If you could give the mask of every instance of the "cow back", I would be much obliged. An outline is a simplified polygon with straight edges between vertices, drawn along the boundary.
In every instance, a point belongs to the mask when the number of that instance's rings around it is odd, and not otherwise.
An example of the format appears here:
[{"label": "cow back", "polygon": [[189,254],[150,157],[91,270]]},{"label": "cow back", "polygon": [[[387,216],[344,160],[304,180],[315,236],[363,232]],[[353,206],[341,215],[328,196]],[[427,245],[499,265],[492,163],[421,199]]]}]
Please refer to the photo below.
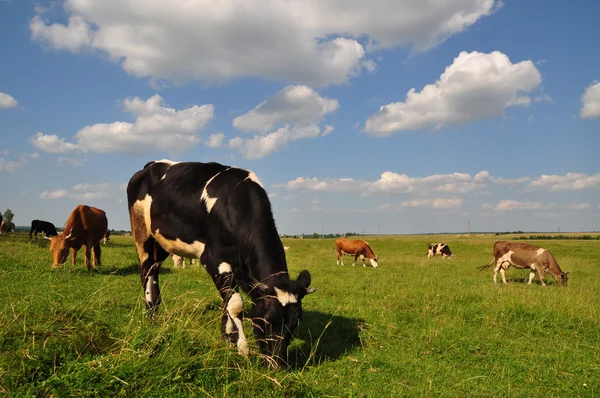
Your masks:
[{"label": "cow back", "polygon": [[83,244],[90,241],[94,244],[98,243],[103,237],[107,229],[108,224],[106,215],[103,210],[85,205],[79,205],[74,209],[66,223],[63,233],[65,237],[69,236],[68,240],[72,243],[79,244]]}]

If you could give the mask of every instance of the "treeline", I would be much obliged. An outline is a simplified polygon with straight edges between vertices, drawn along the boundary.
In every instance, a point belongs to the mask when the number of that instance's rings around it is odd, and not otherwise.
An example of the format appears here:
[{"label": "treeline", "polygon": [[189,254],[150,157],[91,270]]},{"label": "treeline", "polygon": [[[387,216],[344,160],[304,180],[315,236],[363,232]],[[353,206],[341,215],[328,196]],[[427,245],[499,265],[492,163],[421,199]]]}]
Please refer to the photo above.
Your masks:
[{"label": "treeline", "polygon": [[600,235],[595,236],[587,235],[576,236],[556,235],[531,235],[527,237],[526,236],[516,237],[515,236],[514,240],[600,240]]}]

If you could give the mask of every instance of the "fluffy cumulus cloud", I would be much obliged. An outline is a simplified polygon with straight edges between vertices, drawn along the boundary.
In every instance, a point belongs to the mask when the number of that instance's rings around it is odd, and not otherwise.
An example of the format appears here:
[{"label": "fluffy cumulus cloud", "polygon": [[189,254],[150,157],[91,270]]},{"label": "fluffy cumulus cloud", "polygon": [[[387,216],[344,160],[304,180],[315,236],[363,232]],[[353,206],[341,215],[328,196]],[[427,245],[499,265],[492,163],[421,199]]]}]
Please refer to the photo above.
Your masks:
[{"label": "fluffy cumulus cloud", "polygon": [[580,116],[583,118],[600,118],[600,82],[595,82],[586,88],[581,100],[583,105],[580,111]]},{"label": "fluffy cumulus cloud", "polygon": [[65,138],[60,138],[56,135],[50,134],[46,134],[39,132],[29,139],[31,143],[35,148],[48,153],[64,154],[68,153],[81,152],[86,149],[74,143],[65,142]]},{"label": "fluffy cumulus cloud", "polygon": [[123,103],[124,111],[135,116],[135,122],[127,122],[119,121],[111,123],[100,123],[83,127],[75,136],[76,143],[69,142],[55,135],[49,135],[38,133],[30,139],[33,145],[37,148],[46,152],[63,154],[77,152],[92,151],[106,153],[132,153],[159,150],[175,153],[181,153],[200,142],[199,132],[209,123],[213,116],[213,106],[209,104],[200,106],[196,105],[180,110],[167,107],[159,95],[155,95],[145,100],[138,98],[126,99]]},{"label": "fluffy cumulus cloud", "polygon": [[8,109],[16,107],[18,104],[17,100],[15,98],[8,94],[0,92],[0,110],[4,109]]},{"label": "fluffy cumulus cloud", "polygon": [[600,173],[594,175],[590,175],[582,173],[567,173],[564,175],[543,175],[531,181],[525,188],[526,191],[540,190],[553,191],[577,191],[590,188],[596,188],[600,187]]},{"label": "fluffy cumulus cloud", "polygon": [[368,119],[365,124],[365,131],[374,135],[387,136],[399,131],[440,128],[446,125],[454,125],[502,115],[505,109],[512,106],[530,106],[531,98],[528,94],[540,86],[542,80],[539,72],[532,61],[512,63],[508,56],[498,51],[489,54],[476,52],[461,52],[435,83],[427,85],[418,93],[414,88],[408,91],[405,101],[392,103],[382,106],[379,111]]},{"label": "fluffy cumulus cloud", "polygon": [[56,49],[77,52],[86,50],[106,53],[130,74],[178,82],[193,79],[210,82],[248,76],[318,85],[342,83],[363,69],[374,70],[376,66],[373,60],[368,58],[368,52],[396,46],[411,46],[418,51],[425,50],[468,28],[484,16],[490,15],[501,2],[497,0],[421,0],[379,0],[375,2],[336,0],[331,1],[311,0],[296,2],[277,0],[262,2],[260,7],[241,0],[218,1],[200,0],[192,2],[185,0],[160,1],[66,0],[63,4],[69,20],[66,24],[49,22],[40,9],[30,22],[31,38]]},{"label": "fluffy cumulus cloud", "polygon": [[252,159],[262,158],[278,150],[290,141],[327,135],[333,131],[333,126],[320,126],[322,119],[328,114],[338,109],[339,105],[338,100],[323,97],[311,88],[303,85],[289,86],[267,99],[250,111],[234,119],[233,124],[238,130],[255,133],[252,138],[236,137],[229,140],[229,147],[242,153],[245,158]]},{"label": "fluffy cumulus cloud", "polygon": [[335,99],[325,98],[321,96],[311,88],[303,85],[289,86],[267,99],[250,111],[245,114],[234,119],[233,124],[236,129],[243,131],[250,131],[267,132],[275,125],[287,124],[304,125],[308,124],[339,108],[339,102]]}]

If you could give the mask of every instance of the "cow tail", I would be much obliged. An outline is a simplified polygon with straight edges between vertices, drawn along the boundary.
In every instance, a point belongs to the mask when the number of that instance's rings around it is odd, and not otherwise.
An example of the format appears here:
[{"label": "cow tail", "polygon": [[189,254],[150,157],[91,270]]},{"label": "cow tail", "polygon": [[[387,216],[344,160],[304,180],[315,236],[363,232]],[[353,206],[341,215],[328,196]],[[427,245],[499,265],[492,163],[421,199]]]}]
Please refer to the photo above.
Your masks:
[{"label": "cow tail", "polygon": [[492,266],[494,263],[494,258],[489,264],[481,265],[483,266],[475,267],[480,271],[481,271]]}]

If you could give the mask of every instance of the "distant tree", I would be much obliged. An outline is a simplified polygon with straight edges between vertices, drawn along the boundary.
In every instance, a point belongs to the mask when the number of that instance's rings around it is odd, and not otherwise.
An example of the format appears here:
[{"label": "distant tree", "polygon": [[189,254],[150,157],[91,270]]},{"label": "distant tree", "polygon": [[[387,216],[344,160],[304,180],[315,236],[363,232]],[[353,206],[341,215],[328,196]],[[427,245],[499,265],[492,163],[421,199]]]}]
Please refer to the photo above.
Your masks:
[{"label": "distant tree", "polygon": [[12,222],[12,221],[14,217],[14,214],[11,209],[7,209],[4,214],[3,217],[4,220],[8,222]]}]

